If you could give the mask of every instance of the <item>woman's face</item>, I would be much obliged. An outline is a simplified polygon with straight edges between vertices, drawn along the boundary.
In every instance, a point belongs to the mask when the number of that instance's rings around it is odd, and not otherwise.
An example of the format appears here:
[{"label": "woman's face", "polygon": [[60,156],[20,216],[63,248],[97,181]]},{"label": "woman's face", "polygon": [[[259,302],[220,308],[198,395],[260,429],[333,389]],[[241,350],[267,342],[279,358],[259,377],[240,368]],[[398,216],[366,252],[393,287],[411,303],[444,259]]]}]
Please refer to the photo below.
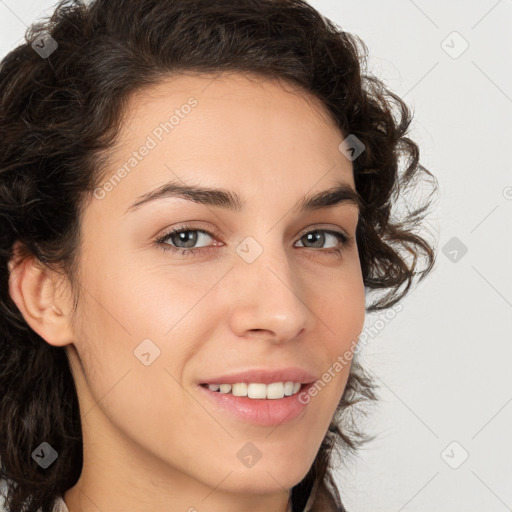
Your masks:
[{"label": "woman's face", "polygon": [[[218,76],[183,76],[167,79],[131,98],[117,148],[83,216],[79,260],[80,300],[69,352],[80,401],[84,436],[84,482],[102,478],[133,483],[122,492],[158,492],[177,484],[182,491],[196,489],[197,503],[224,492],[282,494],[302,479],[309,470],[343,392],[351,365],[332,372],[333,364],[351,347],[363,328],[365,297],[355,235],[359,212],[354,202],[342,201],[330,206],[300,208],[307,198],[344,184],[354,190],[351,162],[337,149],[344,137],[315,100],[269,80],[252,81],[237,73]],[[331,376],[305,406],[298,407],[298,396],[263,400],[215,394],[200,384],[221,384],[218,377],[253,371],[277,371],[275,375],[238,379],[254,383],[319,380],[331,367]],[[212,192],[193,196],[167,194],[150,199],[148,195],[168,184],[226,190],[234,205]],[[281,392],[278,386],[252,386],[253,392]],[[352,237],[345,247],[335,231]],[[305,374],[279,374],[292,368]],[[184,233],[166,236],[174,228]],[[227,405],[219,405],[218,396],[226,399]],[[239,414],[230,409],[238,401]]]}]

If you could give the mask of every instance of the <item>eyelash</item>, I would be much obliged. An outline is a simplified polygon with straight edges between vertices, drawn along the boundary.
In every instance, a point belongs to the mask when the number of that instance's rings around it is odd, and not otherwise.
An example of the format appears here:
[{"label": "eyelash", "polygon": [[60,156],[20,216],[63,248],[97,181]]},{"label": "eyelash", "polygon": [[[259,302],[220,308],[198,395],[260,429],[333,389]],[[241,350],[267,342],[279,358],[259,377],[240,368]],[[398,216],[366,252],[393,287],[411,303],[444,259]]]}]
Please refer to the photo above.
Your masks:
[{"label": "eyelash", "polygon": [[[175,247],[165,241],[173,235],[188,232],[196,232],[205,234],[215,239],[215,235],[206,230],[194,228],[184,225],[175,228],[155,240],[156,245],[164,251],[170,251],[173,253],[181,252],[181,255],[188,257],[196,256],[212,248],[212,246],[197,248],[186,249]],[[338,238],[341,245],[333,249],[325,250],[317,249],[332,256],[339,256],[349,244],[353,237],[349,236],[344,233],[335,230],[319,229],[314,229],[303,234],[298,240],[311,233],[317,233],[321,232],[331,234]],[[308,248],[314,250],[316,248]]]}]

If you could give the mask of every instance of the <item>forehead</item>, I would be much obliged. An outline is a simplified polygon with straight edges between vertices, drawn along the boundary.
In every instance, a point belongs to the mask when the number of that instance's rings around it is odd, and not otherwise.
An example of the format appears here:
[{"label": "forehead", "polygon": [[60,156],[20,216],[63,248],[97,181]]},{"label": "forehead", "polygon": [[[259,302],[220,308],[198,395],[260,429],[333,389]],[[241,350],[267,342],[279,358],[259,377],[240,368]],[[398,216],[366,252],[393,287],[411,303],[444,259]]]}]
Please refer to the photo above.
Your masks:
[{"label": "forehead", "polygon": [[137,115],[146,110],[156,107],[155,102],[176,101],[182,100],[188,96],[195,96],[205,109],[209,109],[215,104],[225,107],[229,104],[242,104],[248,109],[254,108],[267,110],[278,107],[276,113],[291,113],[291,110],[306,109],[310,111],[312,121],[314,117],[321,117],[324,123],[336,125],[321,100],[303,89],[300,85],[280,77],[272,78],[254,73],[243,73],[239,71],[226,71],[217,73],[182,72],[167,76],[163,76],[158,82],[138,90],[130,97],[128,110]]},{"label": "forehead", "polygon": [[286,149],[294,145],[298,151],[315,148],[319,150],[327,148],[337,156],[337,146],[342,134],[321,100],[304,91],[297,85],[279,79],[270,79],[256,75],[233,72],[225,72],[215,75],[196,74],[190,75],[180,75],[163,78],[157,83],[136,92],[127,103],[120,139],[121,143],[134,143],[132,135],[150,134],[156,131],[157,142],[178,150],[178,138],[204,151],[220,143],[233,146],[243,140],[243,147],[261,148],[260,157],[265,145],[272,150],[276,144]]},{"label": "forehead", "polygon": [[[158,83],[137,92],[128,100],[117,145],[113,149],[108,170],[111,177],[121,166],[125,168],[123,183],[111,195],[122,193],[132,198],[172,180],[192,181],[206,186],[244,189],[253,193],[268,193],[270,184],[276,190],[297,190],[296,196],[343,181],[354,186],[351,163],[337,149],[344,137],[319,99],[286,82],[236,73],[223,73],[215,75],[181,75],[164,78]],[[145,146],[152,148],[136,161],[133,153]],[[131,170],[126,164],[131,160],[135,164]],[[110,179],[107,172],[102,181]]]}]

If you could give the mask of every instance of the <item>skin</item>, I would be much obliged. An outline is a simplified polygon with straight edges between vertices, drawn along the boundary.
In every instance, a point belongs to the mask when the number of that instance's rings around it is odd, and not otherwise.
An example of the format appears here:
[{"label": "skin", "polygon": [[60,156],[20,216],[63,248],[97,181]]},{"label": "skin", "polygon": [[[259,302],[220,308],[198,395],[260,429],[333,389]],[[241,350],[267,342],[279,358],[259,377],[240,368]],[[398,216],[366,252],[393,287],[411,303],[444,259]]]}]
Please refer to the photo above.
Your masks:
[{"label": "skin", "polygon": [[[365,298],[356,240],[334,255],[327,250],[341,246],[338,238],[328,234],[316,244],[303,235],[321,229],[344,231],[354,238],[358,220],[358,208],[351,203],[300,214],[291,208],[306,195],[325,190],[343,181],[354,187],[352,163],[337,149],[344,137],[317,100],[271,79],[249,80],[247,75],[226,72],[215,79],[207,75],[171,77],[131,97],[117,147],[107,166],[103,183],[111,177],[145,141],[150,133],[193,95],[199,103],[126,177],[101,199],[90,198],[81,221],[81,243],[78,263],[81,294],[76,314],[71,310],[74,290],[66,279],[28,258],[9,281],[11,294],[30,326],[50,344],[66,348],[77,387],[81,411],[85,463],[78,483],[63,496],[71,512],[171,511],[286,511],[290,489],[305,476],[315,457],[346,384],[350,368],[349,363],[311,400],[300,417],[275,427],[258,426],[230,417],[202,398],[196,383],[203,377],[256,368],[302,366],[319,378],[363,331]],[[138,197],[176,178],[186,183],[230,189],[245,201],[241,213],[199,204],[180,198],[159,199],[125,214]],[[205,229],[214,235],[199,235],[195,247],[210,247],[204,253],[191,257],[163,250],[154,240],[186,221],[190,229]],[[236,253],[236,245],[251,235],[264,250],[250,265]],[[160,355],[147,367],[134,356],[134,350],[147,337],[160,349]],[[241,463],[236,453],[249,441],[263,454],[252,468]],[[166,242],[179,244],[178,236]]]}]

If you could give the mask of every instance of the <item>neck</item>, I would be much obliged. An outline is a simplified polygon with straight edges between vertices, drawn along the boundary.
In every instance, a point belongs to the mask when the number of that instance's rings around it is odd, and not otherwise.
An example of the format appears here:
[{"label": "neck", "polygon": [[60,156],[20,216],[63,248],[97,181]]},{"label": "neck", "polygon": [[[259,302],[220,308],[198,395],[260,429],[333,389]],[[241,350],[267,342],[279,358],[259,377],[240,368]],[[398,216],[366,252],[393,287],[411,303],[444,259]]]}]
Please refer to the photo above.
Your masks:
[{"label": "neck", "polygon": [[[134,445],[130,440],[118,435],[96,435],[94,441],[88,438],[87,429],[83,428],[84,444],[84,459],[82,472],[75,486],[65,492],[63,498],[70,512],[96,512],[100,511],[121,512],[135,509],[139,512],[167,512],[171,511],[194,512],[238,512],[242,510],[249,512],[288,512],[289,490],[282,488],[276,492],[256,492],[252,489],[237,489],[236,468],[217,477],[215,486],[209,485],[178,469],[170,466],[156,455],[149,454],[142,447]],[[265,484],[275,487],[275,481],[267,475]]]}]

